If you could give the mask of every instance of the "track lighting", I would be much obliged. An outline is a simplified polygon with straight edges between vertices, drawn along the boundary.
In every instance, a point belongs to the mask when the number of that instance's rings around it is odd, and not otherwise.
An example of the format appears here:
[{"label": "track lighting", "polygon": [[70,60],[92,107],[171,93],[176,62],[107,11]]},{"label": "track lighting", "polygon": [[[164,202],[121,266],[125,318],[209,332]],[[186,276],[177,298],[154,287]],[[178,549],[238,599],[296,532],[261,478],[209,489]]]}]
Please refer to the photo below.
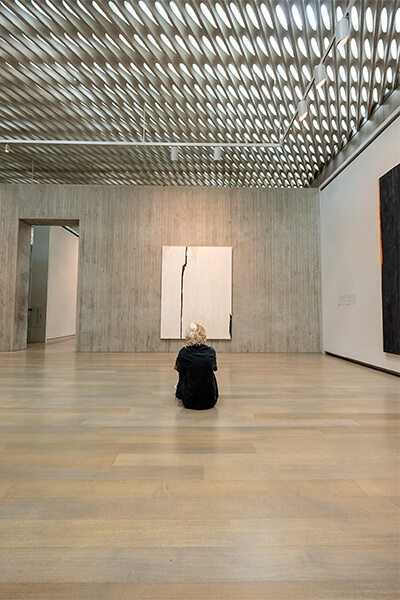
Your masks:
[{"label": "track lighting", "polygon": [[171,160],[174,161],[178,161],[178,147],[175,146],[171,148]]},{"label": "track lighting", "polygon": [[298,112],[298,120],[301,122],[307,117],[308,113],[308,107],[307,100],[303,99],[298,104],[297,110]]},{"label": "track lighting", "polygon": [[325,66],[323,62],[315,67],[314,72],[315,85],[317,89],[318,89],[324,85],[327,79],[327,74]]},{"label": "track lighting", "polygon": [[5,152],[8,153],[10,152],[10,147],[8,143],[6,143],[5,146]]},{"label": "track lighting", "polygon": [[219,161],[221,158],[221,154],[222,152],[221,147],[218,146],[214,148],[214,159],[215,161]]},{"label": "track lighting", "polygon": [[336,32],[336,47],[342,46],[346,44],[350,36],[350,25],[348,17],[344,17],[337,23]]}]

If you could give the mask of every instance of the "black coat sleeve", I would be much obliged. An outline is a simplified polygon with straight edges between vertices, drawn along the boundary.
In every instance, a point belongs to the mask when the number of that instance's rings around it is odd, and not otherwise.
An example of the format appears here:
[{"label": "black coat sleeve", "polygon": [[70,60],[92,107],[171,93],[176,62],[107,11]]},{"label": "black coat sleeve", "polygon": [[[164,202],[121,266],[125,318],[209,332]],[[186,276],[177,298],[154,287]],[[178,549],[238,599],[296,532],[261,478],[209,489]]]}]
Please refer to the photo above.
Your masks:
[{"label": "black coat sleeve", "polygon": [[215,350],[213,350],[212,363],[212,367],[213,371],[217,371],[218,369],[216,355]]}]

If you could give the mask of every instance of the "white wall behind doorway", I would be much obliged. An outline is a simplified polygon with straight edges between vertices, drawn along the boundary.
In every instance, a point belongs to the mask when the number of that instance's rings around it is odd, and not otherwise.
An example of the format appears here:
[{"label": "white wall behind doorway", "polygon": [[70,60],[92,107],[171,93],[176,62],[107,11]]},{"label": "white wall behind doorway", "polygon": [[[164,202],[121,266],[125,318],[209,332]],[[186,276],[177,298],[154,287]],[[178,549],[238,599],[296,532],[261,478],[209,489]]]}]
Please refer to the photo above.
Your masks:
[{"label": "white wall behind doorway", "polygon": [[32,286],[31,291],[31,300],[32,314],[29,341],[34,342],[41,342],[76,334],[77,275],[78,269],[78,256],[79,238],[68,230],[58,226],[35,226],[33,240],[31,271]]},{"label": "white wall behind doorway", "polygon": [[46,338],[48,340],[76,334],[76,310],[77,290],[78,256],[79,238],[75,235],[62,227],[50,227],[47,307]]}]

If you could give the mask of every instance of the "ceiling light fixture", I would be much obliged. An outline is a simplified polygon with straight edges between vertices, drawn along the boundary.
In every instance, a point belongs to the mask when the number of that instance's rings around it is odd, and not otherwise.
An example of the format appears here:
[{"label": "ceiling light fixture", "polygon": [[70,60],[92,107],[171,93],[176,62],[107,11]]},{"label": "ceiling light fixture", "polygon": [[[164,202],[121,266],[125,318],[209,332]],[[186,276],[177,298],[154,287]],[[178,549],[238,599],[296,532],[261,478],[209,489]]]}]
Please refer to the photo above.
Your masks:
[{"label": "ceiling light fixture", "polygon": [[315,85],[317,89],[318,89],[324,85],[327,79],[327,72],[324,64],[322,63],[318,65],[317,65],[314,70],[314,75]]},{"label": "ceiling light fixture", "polygon": [[302,99],[298,104],[297,110],[298,114],[298,120],[301,122],[307,117],[308,113],[308,104],[306,99]]},{"label": "ceiling light fixture", "polygon": [[340,20],[337,24],[336,31],[336,45],[337,47],[345,45],[349,39],[350,35],[350,25],[348,15]]},{"label": "ceiling light fixture", "polygon": [[5,152],[8,153],[10,152],[10,147],[8,143],[6,143],[5,146]]},{"label": "ceiling light fixture", "polygon": [[171,148],[171,160],[174,161],[178,161],[178,147],[175,146]]},{"label": "ceiling light fixture", "polygon": [[221,156],[222,152],[221,147],[218,146],[214,148],[214,159],[215,161],[219,161],[221,158]]}]

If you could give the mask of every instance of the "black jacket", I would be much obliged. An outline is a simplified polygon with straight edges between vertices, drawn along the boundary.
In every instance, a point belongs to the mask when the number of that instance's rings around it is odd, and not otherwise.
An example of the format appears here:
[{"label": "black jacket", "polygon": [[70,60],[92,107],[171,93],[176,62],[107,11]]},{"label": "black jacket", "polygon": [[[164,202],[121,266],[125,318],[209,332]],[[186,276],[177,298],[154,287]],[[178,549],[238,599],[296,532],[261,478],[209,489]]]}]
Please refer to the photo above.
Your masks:
[{"label": "black jacket", "polygon": [[186,408],[198,410],[210,409],[216,404],[218,397],[218,387],[214,371],[217,371],[217,363],[215,350],[211,347],[204,345],[198,346],[188,346],[181,349],[176,360],[176,367],[179,373],[179,380],[177,388],[176,395],[181,400]]}]

